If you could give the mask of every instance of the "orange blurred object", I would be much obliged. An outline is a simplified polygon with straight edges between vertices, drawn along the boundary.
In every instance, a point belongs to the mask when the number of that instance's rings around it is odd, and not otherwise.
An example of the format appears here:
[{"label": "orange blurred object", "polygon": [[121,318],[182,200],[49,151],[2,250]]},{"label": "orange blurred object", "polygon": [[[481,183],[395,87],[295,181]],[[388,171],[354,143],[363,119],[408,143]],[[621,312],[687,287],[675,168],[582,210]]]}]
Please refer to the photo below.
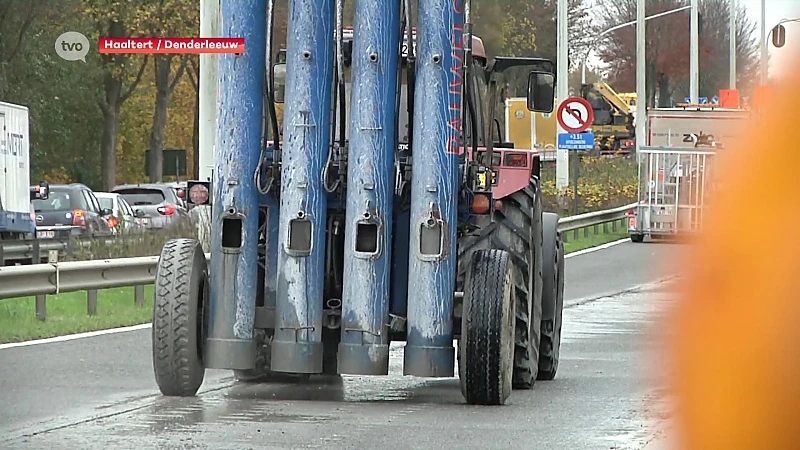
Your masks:
[{"label": "orange blurred object", "polygon": [[752,104],[753,108],[758,109],[764,108],[765,106],[773,101],[773,86],[755,86],[753,94],[753,100]]},{"label": "orange blurred object", "polygon": [[720,107],[727,108],[732,108],[736,109],[740,108],[740,104],[739,91],[736,89],[721,89],[719,94],[720,102]]},{"label": "orange blurred object", "polygon": [[715,208],[709,211],[704,224],[705,233],[698,243],[690,248],[683,267],[686,272],[680,287],[682,297],[674,312],[664,323],[676,337],[671,340],[670,357],[676,363],[670,382],[677,399],[677,448],[691,450],[800,449],[800,238],[794,229],[800,222],[800,210],[795,203],[800,144],[793,132],[800,103],[800,70],[795,70],[789,79],[770,87],[775,94],[768,101],[748,140],[728,147],[721,183],[726,185],[726,194],[714,200]]}]

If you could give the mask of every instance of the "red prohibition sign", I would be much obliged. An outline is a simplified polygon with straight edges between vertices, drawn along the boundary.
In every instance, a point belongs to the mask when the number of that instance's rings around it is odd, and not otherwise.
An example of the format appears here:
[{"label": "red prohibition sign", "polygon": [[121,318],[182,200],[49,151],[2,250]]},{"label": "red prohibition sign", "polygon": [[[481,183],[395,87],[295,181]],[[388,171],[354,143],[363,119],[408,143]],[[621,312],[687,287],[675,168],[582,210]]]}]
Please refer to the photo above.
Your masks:
[{"label": "red prohibition sign", "polygon": [[580,97],[570,97],[561,103],[557,111],[557,119],[562,128],[566,131],[572,133],[582,133],[592,126],[593,120],[593,110],[588,101]]}]

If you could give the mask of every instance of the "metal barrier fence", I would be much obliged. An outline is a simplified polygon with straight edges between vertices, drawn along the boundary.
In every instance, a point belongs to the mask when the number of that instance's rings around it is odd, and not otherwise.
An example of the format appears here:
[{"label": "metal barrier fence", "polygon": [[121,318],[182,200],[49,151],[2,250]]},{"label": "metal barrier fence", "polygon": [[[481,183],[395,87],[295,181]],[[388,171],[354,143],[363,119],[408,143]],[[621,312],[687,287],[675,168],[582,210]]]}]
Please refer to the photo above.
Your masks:
[{"label": "metal barrier fence", "polygon": [[[138,306],[144,306],[144,286],[153,284],[159,256],[140,257],[38,264],[16,266],[0,267],[0,300],[4,299],[35,296],[36,317],[41,320],[45,320],[47,315],[46,296],[63,293],[82,291],[87,291],[87,314],[95,315],[97,311],[97,291],[103,289],[126,287],[134,287],[134,303]],[[606,231],[610,223],[614,230],[619,222],[625,219],[625,213],[637,204],[632,204],[608,210],[593,212],[559,219],[559,229],[565,238],[568,231],[574,231],[577,238],[579,230],[583,229],[587,237],[591,228],[598,235],[600,226]],[[36,251],[32,246],[28,251]]]}]

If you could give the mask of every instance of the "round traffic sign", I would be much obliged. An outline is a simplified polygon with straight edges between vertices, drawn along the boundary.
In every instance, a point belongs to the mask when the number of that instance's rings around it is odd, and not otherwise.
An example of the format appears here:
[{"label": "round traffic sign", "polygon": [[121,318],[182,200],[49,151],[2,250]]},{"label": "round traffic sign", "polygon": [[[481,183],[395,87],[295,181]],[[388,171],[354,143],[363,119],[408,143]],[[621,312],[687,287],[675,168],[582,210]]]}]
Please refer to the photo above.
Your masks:
[{"label": "round traffic sign", "polygon": [[582,133],[591,127],[594,118],[591,105],[584,99],[580,97],[570,97],[561,103],[557,111],[557,119],[560,126],[566,131],[572,133]]}]

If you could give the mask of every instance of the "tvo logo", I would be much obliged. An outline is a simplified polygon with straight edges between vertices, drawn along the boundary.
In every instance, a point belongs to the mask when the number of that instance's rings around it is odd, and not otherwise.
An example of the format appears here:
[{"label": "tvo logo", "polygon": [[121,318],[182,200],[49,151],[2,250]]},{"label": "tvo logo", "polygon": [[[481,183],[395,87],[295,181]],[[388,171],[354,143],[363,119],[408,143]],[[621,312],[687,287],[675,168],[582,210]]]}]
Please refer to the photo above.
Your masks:
[{"label": "tvo logo", "polygon": [[86,62],[85,58],[89,51],[90,47],[90,43],[86,36],[80,33],[71,31],[62,34],[56,39],[55,46],[55,50],[59,57],[68,61],[81,61]]}]

